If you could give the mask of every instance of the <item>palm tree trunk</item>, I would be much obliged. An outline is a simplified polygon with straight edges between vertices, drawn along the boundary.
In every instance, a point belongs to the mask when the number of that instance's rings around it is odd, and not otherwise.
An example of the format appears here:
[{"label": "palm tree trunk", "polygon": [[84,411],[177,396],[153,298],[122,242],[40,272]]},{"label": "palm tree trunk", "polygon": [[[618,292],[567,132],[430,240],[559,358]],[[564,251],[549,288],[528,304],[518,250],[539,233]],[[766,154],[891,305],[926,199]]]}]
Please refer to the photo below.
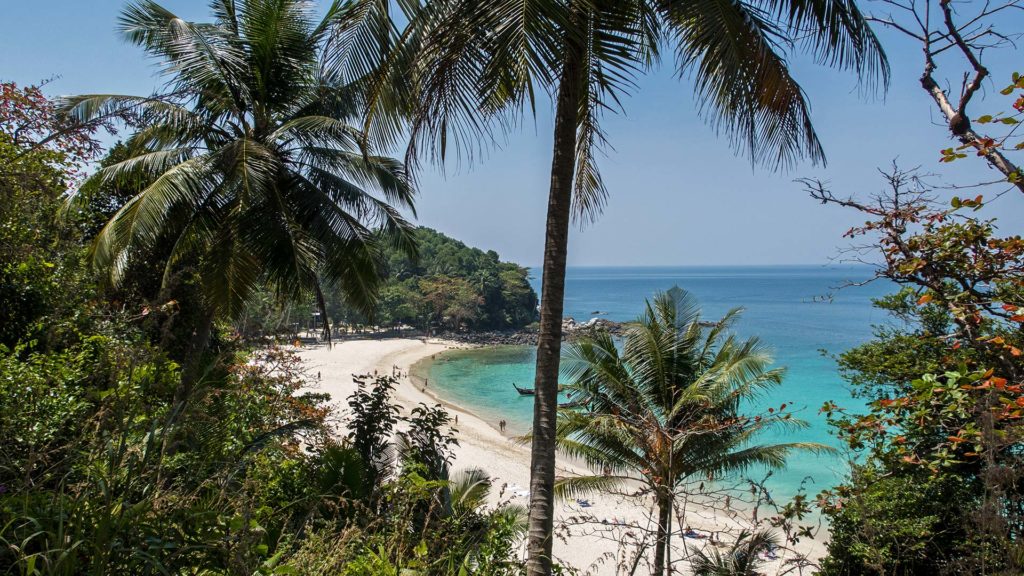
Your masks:
[{"label": "palm tree trunk", "polygon": [[578,109],[580,87],[576,79],[578,65],[570,50],[561,74],[555,119],[553,151],[542,278],[540,331],[538,341],[535,383],[533,434],[532,441],[527,576],[550,576],[552,569],[552,545],[555,467],[555,436],[556,432],[558,380],[562,330],[564,287],[575,161]]},{"label": "palm tree trunk", "polygon": [[672,501],[670,497],[659,495],[657,503],[659,516],[656,543],[653,574],[655,576],[661,576],[666,573],[666,559],[671,526]]}]

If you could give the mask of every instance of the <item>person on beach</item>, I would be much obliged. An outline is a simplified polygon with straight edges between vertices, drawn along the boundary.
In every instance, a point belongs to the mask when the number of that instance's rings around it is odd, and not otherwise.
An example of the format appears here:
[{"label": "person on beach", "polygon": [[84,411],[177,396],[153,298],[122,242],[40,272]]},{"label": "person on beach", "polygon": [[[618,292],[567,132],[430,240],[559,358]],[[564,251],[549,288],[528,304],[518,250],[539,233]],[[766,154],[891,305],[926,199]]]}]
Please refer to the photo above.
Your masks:
[{"label": "person on beach", "polygon": [[502,419],[499,423],[499,429],[502,434],[504,434],[506,426],[506,421]]}]

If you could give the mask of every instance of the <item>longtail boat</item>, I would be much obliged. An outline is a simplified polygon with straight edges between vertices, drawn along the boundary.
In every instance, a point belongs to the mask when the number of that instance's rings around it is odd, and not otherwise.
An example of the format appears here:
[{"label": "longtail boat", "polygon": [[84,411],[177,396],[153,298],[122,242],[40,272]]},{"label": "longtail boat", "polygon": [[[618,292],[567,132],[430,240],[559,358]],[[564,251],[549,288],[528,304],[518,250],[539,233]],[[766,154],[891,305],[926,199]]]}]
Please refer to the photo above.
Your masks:
[{"label": "longtail boat", "polygon": [[535,390],[532,388],[522,388],[518,387],[514,382],[513,386],[520,395],[526,396],[530,396],[535,394]]}]

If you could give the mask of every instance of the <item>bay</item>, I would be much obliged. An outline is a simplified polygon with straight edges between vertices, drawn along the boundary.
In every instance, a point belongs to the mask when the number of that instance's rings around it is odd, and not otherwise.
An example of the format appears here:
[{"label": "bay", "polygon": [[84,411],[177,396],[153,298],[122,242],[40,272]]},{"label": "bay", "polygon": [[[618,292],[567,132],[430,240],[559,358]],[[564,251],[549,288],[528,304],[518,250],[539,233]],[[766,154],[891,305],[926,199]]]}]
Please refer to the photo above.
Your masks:
[{"label": "bay", "polygon": [[[787,368],[784,384],[758,400],[752,411],[787,403],[809,425],[808,429],[763,437],[766,442],[806,441],[838,446],[819,408],[828,400],[853,409],[862,407],[861,401],[852,398],[832,356],[871,339],[873,325],[891,322],[885,313],[872,307],[872,299],[895,291],[893,284],[883,281],[863,283],[871,278],[872,269],[862,266],[753,266],[743,267],[571,267],[567,270],[565,313],[581,323],[597,316],[617,321],[633,320],[641,313],[646,298],[677,285],[695,295],[701,304],[704,319],[714,321],[736,306],[745,310],[734,329],[740,337],[759,336],[774,352],[776,364]],[[512,433],[528,432],[532,419],[532,397],[520,396],[512,386],[533,387],[535,352],[531,347],[497,347],[446,353],[426,367],[433,391],[495,424],[504,419]],[[834,485],[846,471],[846,455],[822,455],[799,451],[791,456],[786,470],[775,472],[767,483],[779,498],[789,498],[804,484],[809,495]],[[751,471],[750,476],[760,478],[764,471]],[[539,292],[539,277],[532,280]]]}]

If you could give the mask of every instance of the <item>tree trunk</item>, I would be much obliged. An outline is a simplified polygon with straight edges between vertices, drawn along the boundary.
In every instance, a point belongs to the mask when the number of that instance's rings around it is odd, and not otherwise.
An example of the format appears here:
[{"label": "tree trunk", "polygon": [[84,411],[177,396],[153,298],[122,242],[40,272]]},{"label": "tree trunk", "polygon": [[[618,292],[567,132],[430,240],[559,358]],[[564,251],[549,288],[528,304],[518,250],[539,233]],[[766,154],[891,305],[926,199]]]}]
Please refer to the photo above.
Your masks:
[{"label": "tree trunk", "polygon": [[580,87],[577,78],[578,65],[571,50],[568,55],[560,79],[554,130],[554,141],[542,277],[540,330],[538,340],[535,383],[533,434],[532,441],[527,576],[549,576],[552,570],[552,547],[555,465],[555,443],[559,365],[562,334],[563,304],[568,237],[575,166],[576,136]]},{"label": "tree trunk", "polygon": [[669,537],[671,530],[672,498],[659,495],[657,502],[659,516],[656,543],[653,574],[655,576],[661,576],[666,573],[666,559],[668,548]]}]

